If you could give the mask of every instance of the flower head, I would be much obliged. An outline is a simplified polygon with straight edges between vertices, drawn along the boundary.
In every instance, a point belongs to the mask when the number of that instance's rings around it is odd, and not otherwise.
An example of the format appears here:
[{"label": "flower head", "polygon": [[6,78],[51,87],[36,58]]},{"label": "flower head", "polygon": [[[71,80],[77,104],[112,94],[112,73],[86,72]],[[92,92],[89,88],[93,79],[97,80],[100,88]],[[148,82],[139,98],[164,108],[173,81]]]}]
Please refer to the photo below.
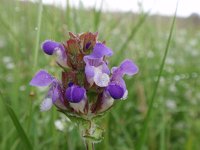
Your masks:
[{"label": "flower head", "polygon": [[49,110],[54,104],[58,110],[66,114],[71,116],[72,114],[83,117],[87,118],[91,118],[95,116],[100,113],[102,113],[112,107],[116,100],[121,99],[126,99],[128,92],[123,76],[126,75],[132,76],[138,72],[138,68],[131,60],[127,59],[122,62],[119,67],[114,67],[110,70],[108,64],[107,58],[113,56],[113,51],[104,44],[104,43],[97,41],[97,33],[88,32],[81,34],[74,34],[70,32],[70,39],[65,42],[61,43],[50,40],[47,40],[43,42],[41,47],[44,53],[48,55],[56,55],[58,64],[62,69],[62,80],[57,79],[44,70],[39,70],[30,82],[30,85],[35,86],[50,86],[46,96],[41,104],[41,110],[44,111]]}]

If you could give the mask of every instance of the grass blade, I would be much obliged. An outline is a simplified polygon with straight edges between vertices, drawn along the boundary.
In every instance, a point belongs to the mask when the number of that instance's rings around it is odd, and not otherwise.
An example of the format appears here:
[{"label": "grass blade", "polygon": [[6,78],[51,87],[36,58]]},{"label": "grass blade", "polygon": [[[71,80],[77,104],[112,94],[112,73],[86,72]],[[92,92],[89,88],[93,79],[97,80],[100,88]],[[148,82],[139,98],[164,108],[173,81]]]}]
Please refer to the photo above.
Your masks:
[{"label": "grass blade", "polygon": [[100,23],[102,10],[103,4],[103,0],[101,0],[101,2],[99,10],[98,11],[95,7],[94,10],[94,31],[97,31]]},{"label": "grass blade", "polygon": [[141,137],[137,145],[136,144],[136,149],[139,150],[141,150],[143,145],[144,145],[145,140],[147,131],[148,124],[150,120],[153,106],[155,97],[157,92],[158,87],[160,80],[160,78],[162,74],[165,62],[169,49],[169,47],[171,40],[174,27],[176,18],[177,6],[175,12],[172,23],[170,30],[170,31],[166,45],[165,51],[162,60],[159,71],[157,81],[156,81],[152,96],[151,96],[149,108],[146,116],[144,121],[144,125],[142,129],[142,132]]},{"label": "grass blade", "polygon": [[34,69],[33,70],[35,71],[37,64],[38,54],[39,48],[40,34],[41,25],[42,19],[42,13],[43,9],[42,0],[39,0],[39,4],[38,17],[37,26],[37,30],[36,41],[35,46],[34,61],[34,66],[33,64]]},{"label": "grass blade", "polygon": [[72,11],[74,21],[73,19],[73,21],[75,32],[78,33],[80,32],[80,26],[77,13],[78,13],[78,10],[75,8],[72,9],[73,13]]},{"label": "grass blade", "polygon": [[[39,2],[38,4],[39,6],[38,11],[37,30],[35,45],[34,56],[33,71],[34,73],[36,69],[37,68],[38,58],[39,47],[40,43],[39,45],[40,39],[40,34],[42,21],[42,17],[43,7],[42,0],[37,1]],[[27,123],[27,130],[29,134],[31,131],[31,124],[33,120],[33,115],[32,117],[33,113],[32,114],[33,110],[33,105],[32,103],[34,102],[30,101],[29,107],[29,111]]]},{"label": "grass blade", "polygon": [[24,130],[17,117],[13,109],[6,103],[4,98],[0,90],[0,95],[3,101],[3,103],[9,115],[9,116],[11,119],[20,137],[23,142],[23,143],[26,148],[27,149],[31,150],[33,149],[31,144]]},{"label": "grass blade", "polygon": [[67,19],[66,18],[67,21],[68,29],[71,30],[71,20],[72,22],[71,15],[71,9],[70,2],[71,1],[67,0],[67,1],[66,5],[67,3],[66,9],[67,7],[66,11],[66,15]]}]

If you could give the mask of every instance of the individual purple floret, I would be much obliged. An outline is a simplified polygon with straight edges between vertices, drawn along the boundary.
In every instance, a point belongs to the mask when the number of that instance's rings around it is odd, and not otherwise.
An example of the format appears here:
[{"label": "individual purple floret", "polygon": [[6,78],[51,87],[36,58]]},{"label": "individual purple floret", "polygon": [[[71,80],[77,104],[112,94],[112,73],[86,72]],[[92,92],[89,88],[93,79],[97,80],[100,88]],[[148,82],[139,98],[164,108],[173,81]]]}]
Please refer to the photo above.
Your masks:
[{"label": "individual purple floret", "polygon": [[86,90],[82,87],[75,85],[73,85],[71,86],[66,89],[65,95],[67,100],[69,100],[69,102],[74,103],[78,103],[82,100],[83,100],[86,93]]},{"label": "individual purple floret", "polygon": [[103,44],[101,43],[97,43],[94,48],[92,53],[89,55],[84,56],[84,60],[86,64],[85,68],[85,72],[87,79],[91,86],[94,83],[99,86],[101,87],[105,87],[107,86],[109,81],[109,77],[110,71],[107,65],[107,62],[105,62],[104,57],[106,56],[110,56],[113,54],[112,50],[107,47]]},{"label": "individual purple floret", "polygon": [[60,43],[54,41],[48,40],[47,40],[43,42],[41,48],[43,49],[44,53],[46,53],[48,55],[56,55],[57,57],[57,64],[58,62],[61,66],[65,67],[69,67],[67,65],[67,57],[66,52],[64,46]]},{"label": "individual purple floret", "polygon": [[49,40],[47,40],[43,42],[42,47],[43,51],[47,54],[49,55],[53,55],[53,54],[57,48],[59,48],[61,44],[60,43]]},{"label": "individual purple floret", "polygon": [[138,71],[138,69],[136,65],[130,60],[126,59],[121,63],[119,67],[113,67],[111,71],[112,75],[111,76],[110,81],[108,85],[105,89],[102,96],[101,101],[101,105],[97,111],[98,113],[103,112],[109,109],[113,105],[114,101],[114,100],[125,99],[126,99],[128,94],[128,90],[126,89],[126,85],[124,79],[123,81],[123,76],[126,74],[130,76],[136,74]]},{"label": "individual purple floret", "polygon": [[121,99],[123,96],[125,92],[125,90],[120,86],[116,84],[111,84],[113,83],[109,84],[109,87],[108,85],[107,90],[112,98],[115,99]]},{"label": "individual purple floret", "polygon": [[112,98],[114,99],[118,99],[125,98],[126,95],[127,97],[127,92],[126,85],[123,79],[123,76],[126,74],[130,76],[131,76],[137,73],[138,72],[138,68],[132,61],[127,59],[122,62],[119,67],[113,67],[112,70],[112,74],[109,85],[108,84],[107,90]]},{"label": "individual purple floret", "polygon": [[40,70],[40,71],[36,73],[36,74],[33,78],[30,83],[30,85],[40,87],[46,86],[50,86],[50,88],[47,95],[43,101],[41,105],[41,111],[45,111],[49,110],[52,106],[54,104],[62,109],[66,109],[66,107],[64,105],[64,101],[62,91],[62,89],[59,82],[52,76],[44,70]]},{"label": "individual purple floret", "polygon": [[84,112],[84,111],[86,104],[87,100],[86,91],[84,87],[82,87],[75,85],[71,83],[69,83],[69,87],[66,89],[65,94],[66,99],[68,100],[71,107],[77,112],[85,113]]}]

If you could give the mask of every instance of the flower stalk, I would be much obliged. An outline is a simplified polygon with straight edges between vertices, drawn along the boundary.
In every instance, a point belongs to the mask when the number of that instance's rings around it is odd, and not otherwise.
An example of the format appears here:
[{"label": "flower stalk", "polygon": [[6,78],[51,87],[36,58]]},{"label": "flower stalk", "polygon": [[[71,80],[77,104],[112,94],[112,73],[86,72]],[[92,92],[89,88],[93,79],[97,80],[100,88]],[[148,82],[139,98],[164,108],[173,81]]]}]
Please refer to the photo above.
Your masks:
[{"label": "flower stalk", "polygon": [[87,139],[85,141],[86,150],[95,150],[94,145],[94,144],[91,140]]}]

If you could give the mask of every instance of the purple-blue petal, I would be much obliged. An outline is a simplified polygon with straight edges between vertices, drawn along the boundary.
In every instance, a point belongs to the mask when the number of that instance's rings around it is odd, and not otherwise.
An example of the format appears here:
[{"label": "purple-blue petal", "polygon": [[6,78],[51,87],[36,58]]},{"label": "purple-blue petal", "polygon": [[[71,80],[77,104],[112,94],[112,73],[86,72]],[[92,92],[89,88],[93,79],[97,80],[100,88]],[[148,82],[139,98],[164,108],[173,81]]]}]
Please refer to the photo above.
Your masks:
[{"label": "purple-blue petal", "polygon": [[79,86],[74,85],[72,86],[67,88],[65,94],[67,100],[72,103],[79,103],[82,99],[83,101],[83,99],[85,95],[86,91],[83,87],[79,87]]},{"label": "purple-blue petal", "polygon": [[95,48],[94,46],[93,52],[89,55],[95,58],[101,58],[105,56],[112,56],[113,53],[111,49],[107,47],[103,44],[101,43],[96,43]]},{"label": "purple-blue petal", "polygon": [[110,84],[114,84],[118,85],[124,89],[125,92],[126,88],[126,84],[122,77],[117,77],[119,78],[112,78],[110,81],[109,86]]},{"label": "purple-blue petal", "polygon": [[53,55],[53,54],[55,50],[55,49],[60,47],[60,43],[54,41],[48,40],[47,40],[43,42],[41,48],[42,46],[43,51],[47,54],[49,55]]},{"label": "purple-blue petal", "polygon": [[87,79],[95,77],[94,76],[94,68],[88,64],[86,64],[85,68],[85,72]]},{"label": "purple-blue petal", "polygon": [[87,81],[90,82],[91,82],[95,74],[94,71],[94,67],[99,67],[97,66],[101,65],[103,60],[98,58],[92,58],[91,56],[87,55],[88,56],[84,56],[84,62],[86,63],[85,70],[85,74],[87,78]]},{"label": "purple-blue petal", "polygon": [[56,82],[54,82],[54,84],[52,88],[52,101],[54,104],[57,100],[61,100],[62,98],[62,91],[60,85]]},{"label": "purple-blue petal", "polygon": [[121,78],[126,74],[130,76],[131,75],[133,75],[137,73],[138,72],[138,68],[131,60],[127,59],[125,60],[121,63],[119,67],[113,67],[112,70],[112,76],[111,80],[117,80],[117,78]]},{"label": "purple-blue petal", "polygon": [[50,88],[48,92],[47,98],[51,98],[52,102],[56,107],[60,109],[64,109],[65,111],[66,107],[64,103],[64,99],[62,89],[59,81],[58,80],[54,80],[53,83],[52,83]]},{"label": "purple-blue petal", "polygon": [[108,74],[109,76],[110,72],[110,71],[108,66],[104,61],[102,64],[102,72]]},{"label": "purple-blue petal", "polygon": [[138,72],[138,68],[131,60],[127,59],[125,60],[121,63],[120,67],[124,74],[131,75],[133,75],[137,73]]},{"label": "purple-blue petal", "polygon": [[116,84],[110,84],[107,88],[107,90],[112,98],[115,99],[121,99],[123,96],[125,92],[123,88],[120,86]]},{"label": "purple-blue petal", "polygon": [[35,86],[47,86],[51,84],[53,82],[54,78],[53,76],[52,76],[44,70],[41,70],[37,72],[35,76],[34,76],[30,82],[30,85]]},{"label": "purple-blue petal", "polygon": [[102,64],[103,61],[102,58],[95,58],[90,55],[86,55],[86,57],[85,55],[83,59],[85,63],[90,65],[91,66],[95,66],[96,67]]}]

